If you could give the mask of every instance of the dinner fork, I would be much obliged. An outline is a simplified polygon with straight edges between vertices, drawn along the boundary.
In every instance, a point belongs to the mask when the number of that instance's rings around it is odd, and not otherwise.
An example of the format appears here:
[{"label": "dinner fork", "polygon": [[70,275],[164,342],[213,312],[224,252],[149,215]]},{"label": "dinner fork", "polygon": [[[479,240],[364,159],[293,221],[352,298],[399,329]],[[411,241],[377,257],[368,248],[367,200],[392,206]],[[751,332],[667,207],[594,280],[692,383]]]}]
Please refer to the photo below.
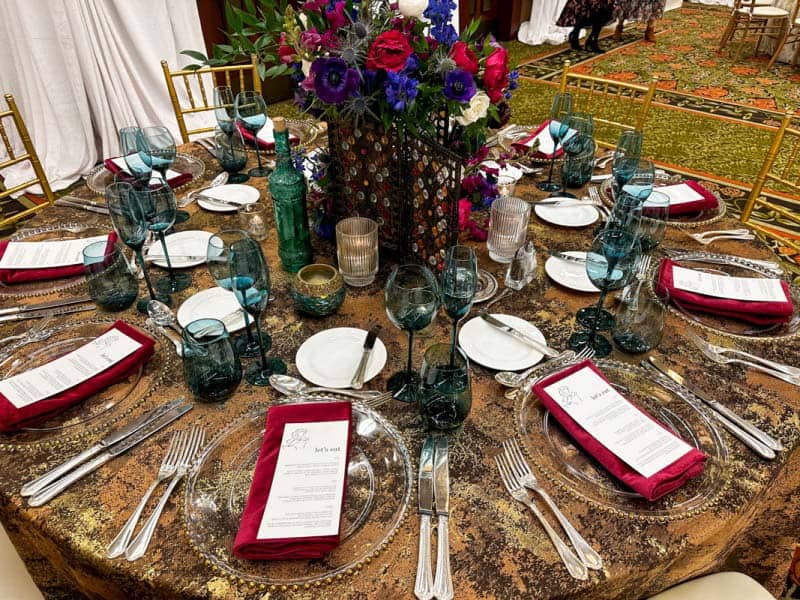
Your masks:
[{"label": "dinner fork", "polygon": [[722,239],[745,240],[751,240],[755,237],[751,231],[747,229],[737,229],[733,230],[715,230],[696,233],[692,233],[686,232],[689,236],[699,243],[704,245],[708,245],[717,240]]},{"label": "dinner fork", "polygon": [[524,457],[516,439],[512,438],[502,444],[507,461],[518,481],[526,487],[539,494],[549,507],[561,525],[576,551],[579,558],[587,568],[595,570],[602,570],[602,558],[585,540],[556,505],[550,496],[538,482]]},{"label": "dinner fork", "polygon": [[650,255],[640,255],[636,260],[636,272],[635,281],[627,285],[620,294],[620,301],[624,304],[632,304],[638,300],[642,285],[646,279],[651,266],[652,258]]},{"label": "dinner fork", "polygon": [[4,338],[0,339],[0,345],[5,345],[8,341],[19,340],[17,347],[30,343],[45,340],[51,335],[51,332],[45,330],[45,328],[53,318],[54,312],[48,312],[41,317],[29,330],[22,334],[8,336]]},{"label": "dinner fork", "polygon": [[164,508],[171,494],[176,486],[187,473],[196,455],[203,445],[205,437],[204,427],[194,426],[189,434],[187,443],[183,445],[176,469],[171,480],[153,512],[142,529],[133,540],[126,550],[125,554],[127,561],[134,561],[142,557],[146,551]]},{"label": "dinner fork", "polygon": [[185,450],[187,442],[187,437],[184,431],[180,431],[173,434],[160,466],[157,476],[148,488],[137,506],[121,530],[108,547],[106,557],[115,558],[124,554],[141,515],[150,497],[160,483],[174,475],[178,467],[178,460]]},{"label": "dinner fork", "polygon": [[504,455],[496,455],[495,460],[503,485],[511,496],[516,500],[527,506],[539,520],[556,549],[570,574],[575,578],[581,580],[588,580],[588,571],[586,565],[578,559],[552,527],[538,507],[531,499],[528,493],[518,479],[514,476],[510,465]]}]

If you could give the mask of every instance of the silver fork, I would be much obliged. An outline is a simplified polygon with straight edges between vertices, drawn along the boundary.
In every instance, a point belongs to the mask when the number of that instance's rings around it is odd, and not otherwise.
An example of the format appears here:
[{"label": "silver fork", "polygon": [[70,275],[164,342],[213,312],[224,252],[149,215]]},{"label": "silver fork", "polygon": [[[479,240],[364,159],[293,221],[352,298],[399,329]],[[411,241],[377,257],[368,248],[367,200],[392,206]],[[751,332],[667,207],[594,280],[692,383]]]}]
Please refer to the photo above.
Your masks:
[{"label": "silver fork", "polygon": [[156,478],[151,484],[124,526],[108,547],[106,557],[115,558],[124,554],[141,515],[150,497],[160,483],[174,475],[178,465],[178,459],[185,449],[187,441],[187,437],[184,431],[174,432],[165,453]]},{"label": "silver fork", "polygon": [[378,408],[386,404],[393,396],[393,392],[384,392],[379,395],[375,396],[371,398],[360,400],[363,404],[372,409]]},{"label": "silver fork", "polygon": [[590,186],[588,189],[590,199],[594,204],[600,213],[601,217],[604,221],[607,221],[610,215],[610,211],[603,203],[598,190],[596,186]]},{"label": "silver fork", "polygon": [[511,468],[518,481],[528,488],[539,494],[549,507],[561,525],[576,551],[579,558],[587,568],[595,570],[602,570],[602,558],[585,540],[556,505],[550,496],[541,486],[524,458],[516,439],[512,438],[502,443],[506,458]]},{"label": "silver fork", "polygon": [[624,304],[628,304],[638,299],[642,284],[645,280],[650,268],[652,259],[650,255],[639,256],[637,260],[635,282],[628,284],[623,290],[620,295],[620,301]]},{"label": "silver fork", "polygon": [[692,233],[686,232],[689,236],[699,243],[704,245],[708,245],[717,240],[722,239],[751,240],[755,238],[753,234],[749,229],[738,229],[734,230],[720,230],[708,231],[697,233]]},{"label": "silver fork", "polygon": [[22,334],[14,335],[0,339],[0,346],[10,341],[19,340],[18,347],[33,342],[42,341],[52,334],[44,329],[54,316],[53,312],[48,312],[39,319],[29,330]]},{"label": "silver fork", "polygon": [[188,436],[188,441],[183,447],[175,473],[153,512],[142,529],[127,548],[125,554],[127,561],[134,561],[142,557],[146,551],[164,508],[171,494],[176,486],[187,473],[196,455],[203,445],[205,437],[204,427],[194,426]]},{"label": "silver fork", "polygon": [[502,481],[509,494],[516,500],[527,506],[539,520],[556,549],[571,576],[580,580],[588,580],[588,572],[587,568],[570,549],[554,530],[538,507],[531,499],[528,493],[521,484],[514,476],[505,456],[497,455],[495,460]]},{"label": "silver fork", "polygon": [[550,361],[537,364],[521,373],[514,373],[506,371],[502,371],[495,374],[495,380],[505,386],[510,387],[517,388],[524,384],[525,380],[534,373],[539,371],[551,369],[558,364],[577,362],[591,357],[594,354],[591,348],[586,347],[577,354],[570,350],[564,351]]}]

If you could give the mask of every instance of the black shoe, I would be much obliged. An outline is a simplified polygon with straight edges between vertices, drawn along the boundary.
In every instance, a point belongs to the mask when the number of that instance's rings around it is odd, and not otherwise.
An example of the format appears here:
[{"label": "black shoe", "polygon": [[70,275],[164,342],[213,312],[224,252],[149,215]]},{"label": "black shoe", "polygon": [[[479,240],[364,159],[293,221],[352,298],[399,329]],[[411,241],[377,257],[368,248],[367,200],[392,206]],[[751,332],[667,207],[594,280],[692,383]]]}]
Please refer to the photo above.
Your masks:
[{"label": "black shoe", "polygon": [[568,38],[569,42],[572,49],[578,51],[582,49],[579,43],[579,31],[574,30],[570,32]]},{"label": "black shoe", "polygon": [[603,53],[606,51],[598,46],[598,37],[589,36],[586,41],[585,49],[594,53]]}]

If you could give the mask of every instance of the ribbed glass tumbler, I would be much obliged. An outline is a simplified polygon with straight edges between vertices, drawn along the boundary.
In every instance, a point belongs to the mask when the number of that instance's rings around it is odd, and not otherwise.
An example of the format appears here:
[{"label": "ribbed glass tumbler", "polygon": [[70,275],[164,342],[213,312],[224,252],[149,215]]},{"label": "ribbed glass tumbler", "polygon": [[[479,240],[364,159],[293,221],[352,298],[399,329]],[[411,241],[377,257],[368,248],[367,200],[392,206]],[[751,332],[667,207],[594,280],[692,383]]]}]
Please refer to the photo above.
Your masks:
[{"label": "ribbed glass tumbler", "polygon": [[531,208],[529,203],[519,198],[511,197],[501,197],[494,201],[491,208],[489,229],[487,242],[490,258],[496,262],[509,263],[513,258],[518,248],[525,243]]},{"label": "ribbed glass tumbler", "polygon": [[378,269],[379,260],[378,255],[378,224],[373,220],[363,217],[349,217],[338,222],[336,226],[337,254],[339,270],[347,284],[356,287],[363,287],[373,282]]}]

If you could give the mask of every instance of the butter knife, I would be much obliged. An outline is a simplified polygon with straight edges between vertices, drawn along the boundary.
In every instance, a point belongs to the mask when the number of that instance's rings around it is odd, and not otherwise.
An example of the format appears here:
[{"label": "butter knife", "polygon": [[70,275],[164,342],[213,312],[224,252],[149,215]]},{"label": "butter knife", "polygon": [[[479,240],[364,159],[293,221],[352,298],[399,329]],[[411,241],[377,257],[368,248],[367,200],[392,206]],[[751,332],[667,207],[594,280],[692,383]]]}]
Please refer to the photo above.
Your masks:
[{"label": "butter knife", "polygon": [[110,214],[108,208],[98,207],[77,203],[62,199],[58,199],[54,201],[54,205],[74,208],[84,210],[90,212],[106,215]]},{"label": "butter knife", "polygon": [[449,556],[449,534],[448,530],[449,512],[449,474],[448,441],[446,437],[439,437],[436,441],[434,459],[434,492],[436,513],[438,520],[437,564],[433,589],[434,596],[439,600],[452,600],[454,595]]},{"label": "butter knife", "polygon": [[248,203],[235,202],[233,201],[216,198],[199,193],[195,195],[196,199],[203,200],[212,204],[215,204],[223,206],[239,208]]},{"label": "butter knife", "polygon": [[180,397],[156,408],[146,413],[119,430],[113,432],[92,446],[24,485],[21,490],[22,497],[32,496],[69,471],[113,445],[133,434],[184,402],[184,398]]},{"label": "butter knife", "polygon": [[[31,310],[18,313],[0,316],[0,323],[14,321],[39,318],[51,313],[46,312],[42,313],[36,310]],[[83,304],[85,305],[73,306],[68,306],[51,312],[52,316],[58,316],[91,310],[96,308],[95,304]]]},{"label": "butter knife", "polygon": [[362,389],[366,373],[368,362],[381,327],[377,324],[368,331],[363,347],[361,358],[351,382],[351,387],[356,390]]},{"label": "butter knife", "polygon": [[181,404],[171,409],[123,440],[111,446],[103,452],[30,497],[29,505],[34,507],[43,505],[59,494],[74,483],[112,459],[124,453],[192,409],[193,404]]},{"label": "butter knife", "polygon": [[649,362],[642,361],[642,366],[649,366],[670,379],[681,389],[702,401],[712,409],[712,413],[720,423],[727,430],[735,437],[764,459],[771,460],[776,457],[775,450],[783,449],[782,445],[764,432],[720,403],[707,398],[685,386],[683,377],[662,363],[653,356],[648,358]]},{"label": "butter knife", "polygon": [[83,296],[61,299],[29,305],[20,305],[12,307],[0,309],[0,316],[25,312],[44,310],[88,302],[92,301],[90,295],[83,295]]},{"label": "butter knife", "polygon": [[418,502],[420,517],[420,531],[418,557],[414,594],[418,600],[429,600],[434,597],[433,584],[433,577],[431,567],[431,519],[433,512],[434,495],[433,484],[434,440],[432,436],[428,436],[425,441],[421,450],[418,477]]},{"label": "butter knife", "polygon": [[585,266],[587,261],[585,257],[578,257],[572,256],[562,252],[550,250],[549,255],[560,260],[564,260],[565,261],[583,265]]},{"label": "butter knife", "polygon": [[504,323],[491,315],[481,312],[480,317],[494,327],[523,342],[532,347],[539,352],[550,358],[557,357],[560,353],[528,335]]}]

